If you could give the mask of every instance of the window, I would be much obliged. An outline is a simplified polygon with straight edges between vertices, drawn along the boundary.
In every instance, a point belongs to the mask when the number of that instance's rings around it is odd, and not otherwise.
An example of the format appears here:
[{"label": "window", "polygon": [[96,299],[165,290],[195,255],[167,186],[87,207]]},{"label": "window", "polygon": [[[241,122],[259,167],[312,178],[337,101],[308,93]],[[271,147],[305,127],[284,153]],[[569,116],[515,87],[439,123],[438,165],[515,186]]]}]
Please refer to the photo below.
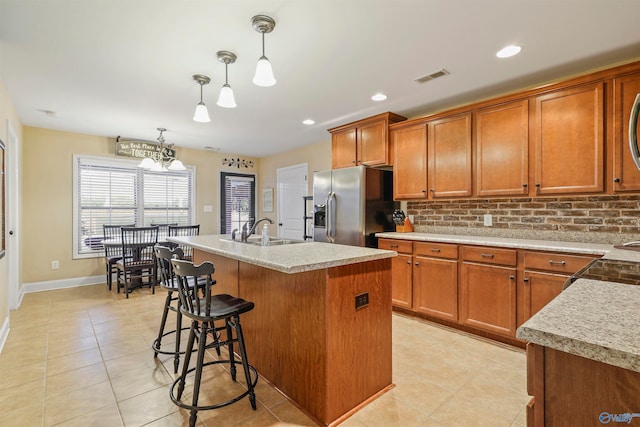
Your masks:
[{"label": "window", "polygon": [[220,181],[221,207],[220,211],[221,215],[220,221],[221,227],[221,234],[230,234],[234,229],[241,230],[242,226],[248,222],[250,227],[255,219],[256,206],[255,187],[255,176],[253,175],[222,172]]},{"label": "window", "polygon": [[147,226],[153,223],[177,223],[181,225],[192,224],[194,219],[194,167],[187,167],[186,171],[153,172],[137,167],[138,161],[80,156],[74,156],[74,258],[102,256],[103,224],[114,224]]}]

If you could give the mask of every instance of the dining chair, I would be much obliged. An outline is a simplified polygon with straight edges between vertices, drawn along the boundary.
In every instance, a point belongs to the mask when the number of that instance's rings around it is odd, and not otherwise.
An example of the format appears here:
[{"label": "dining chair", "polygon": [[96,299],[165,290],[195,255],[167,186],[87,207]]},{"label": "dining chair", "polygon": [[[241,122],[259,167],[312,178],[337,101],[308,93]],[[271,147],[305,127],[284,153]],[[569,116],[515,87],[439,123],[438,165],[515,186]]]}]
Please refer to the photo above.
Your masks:
[{"label": "dining chair", "polygon": [[[170,225],[168,228],[168,236],[171,237],[196,236],[199,235],[199,231],[200,227],[198,223],[198,225],[188,225],[184,226]],[[183,253],[183,260],[193,261],[193,250],[191,246],[178,244],[177,246],[181,248]]]},{"label": "dining chair", "polygon": [[[108,289],[112,290],[112,275],[118,272],[116,265],[116,262],[122,258],[122,249],[120,245],[109,245],[103,244],[105,252],[105,263]],[[134,224],[126,225],[105,225],[103,227],[103,241],[116,241],[121,239],[121,227],[134,227]]]},{"label": "dining chair", "polygon": [[158,240],[158,226],[151,227],[125,227],[121,228],[122,249],[122,259],[116,262],[118,273],[118,294],[120,291],[120,287],[124,287],[126,298],[129,298],[129,293],[132,288],[147,285],[151,287],[152,293],[155,293],[155,285],[157,281],[157,269],[154,251],[154,247]]}]

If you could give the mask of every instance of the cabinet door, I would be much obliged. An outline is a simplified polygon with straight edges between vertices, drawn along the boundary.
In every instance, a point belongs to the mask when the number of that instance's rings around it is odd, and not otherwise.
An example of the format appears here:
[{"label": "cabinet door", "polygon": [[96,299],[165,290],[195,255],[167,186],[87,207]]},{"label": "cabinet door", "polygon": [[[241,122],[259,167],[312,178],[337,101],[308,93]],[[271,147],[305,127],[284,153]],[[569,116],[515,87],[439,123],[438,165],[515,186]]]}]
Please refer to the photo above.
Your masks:
[{"label": "cabinet door", "polygon": [[[617,192],[630,191],[636,191],[640,190],[640,172],[633,162],[629,146],[628,131],[631,108],[636,97],[640,92],[640,73],[636,73],[628,76],[614,79],[614,151],[613,173],[614,183],[614,190]],[[640,134],[640,120],[638,126],[638,134]]]},{"label": "cabinet door", "polygon": [[333,133],[332,136],[332,169],[354,166],[356,165],[356,152],[357,132],[356,128],[352,128]]},{"label": "cabinet door", "polygon": [[414,257],[413,280],[413,305],[415,311],[450,321],[457,321],[458,317],[457,302],[457,260]]},{"label": "cabinet door", "polygon": [[535,98],[535,185],[537,194],[591,193],[604,191],[604,154],[603,125],[604,121],[603,82],[565,90],[561,90],[544,95]]},{"label": "cabinet door", "polygon": [[438,198],[468,196],[472,195],[471,162],[471,113],[435,120],[428,123],[428,175],[431,197]]},{"label": "cabinet door", "polygon": [[358,127],[357,134],[357,164],[363,164],[369,166],[381,166],[388,165],[388,148],[387,125],[386,120],[380,120],[373,122],[364,124]]},{"label": "cabinet door", "polygon": [[527,320],[541,309],[553,299],[561,293],[563,285],[570,276],[555,274],[529,271],[525,270],[523,279],[524,283],[524,317],[523,322]]},{"label": "cabinet door", "polygon": [[483,196],[519,195],[528,193],[528,101],[524,100],[481,110],[475,113],[476,163],[476,195]]},{"label": "cabinet door", "polygon": [[395,306],[410,309],[412,308],[412,256],[400,254],[392,259],[392,304]]},{"label": "cabinet door", "polygon": [[427,198],[427,133],[425,124],[420,124],[394,129],[391,132],[391,138],[393,142],[395,152],[394,159],[394,199],[422,199]]},{"label": "cabinet door", "polygon": [[514,268],[463,262],[461,270],[461,277],[460,320],[463,324],[503,335],[514,337],[516,328],[516,269]]}]

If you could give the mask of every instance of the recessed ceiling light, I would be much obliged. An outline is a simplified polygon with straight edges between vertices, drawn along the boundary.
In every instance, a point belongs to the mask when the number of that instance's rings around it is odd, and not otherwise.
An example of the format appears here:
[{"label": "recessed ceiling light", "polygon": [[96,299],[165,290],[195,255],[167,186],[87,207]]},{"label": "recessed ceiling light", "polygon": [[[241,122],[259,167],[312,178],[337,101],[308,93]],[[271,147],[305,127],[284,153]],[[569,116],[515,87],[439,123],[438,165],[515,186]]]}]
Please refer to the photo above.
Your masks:
[{"label": "recessed ceiling light", "polygon": [[311,119],[305,119],[304,121],[303,119],[303,124],[307,125],[311,125],[315,124],[315,121]]},{"label": "recessed ceiling light", "polygon": [[387,99],[387,97],[385,94],[381,93],[375,93],[371,98],[372,100],[377,101],[383,101]]},{"label": "recessed ceiling light", "polygon": [[516,45],[510,45],[505,47],[496,53],[496,56],[500,58],[506,58],[511,57],[516,55],[521,51],[521,47]]}]

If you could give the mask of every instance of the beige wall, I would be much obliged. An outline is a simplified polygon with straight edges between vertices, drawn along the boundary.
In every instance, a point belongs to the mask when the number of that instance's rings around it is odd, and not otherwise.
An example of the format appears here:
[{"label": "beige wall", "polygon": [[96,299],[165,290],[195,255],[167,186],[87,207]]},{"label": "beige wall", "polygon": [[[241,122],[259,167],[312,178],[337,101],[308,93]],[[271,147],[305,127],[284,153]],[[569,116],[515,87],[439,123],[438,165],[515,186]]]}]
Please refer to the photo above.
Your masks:
[{"label": "beige wall", "polygon": [[[268,216],[277,221],[277,169],[304,163],[308,164],[308,194],[312,195],[312,181],[313,171],[331,169],[331,143],[329,138],[327,141],[305,146],[268,157],[261,158],[259,170],[258,189],[258,216]],[[273,201],[274,211],[267,213],[262,212],[262,195],[261,188],[274,188]],[[277,234],[276,227],[270,227],[270,233],[273,235]]]},{"label": "beige wall", "polygon": [[[115,140],[110,138],[37,128],[24,127],[23,172],[22,255],[25,261],[22,273],[22,283],[29,283],[91,276],[104,274],[103,258],[72,259],[72,211],[72,160],[74,154],[114,157]],[[221,170],[236,170],[222,166],[222,159],[230,156],[226,154],[176,147],[177,155],[184,164],[196,166],[196,220],[201,226],[201,234],[217,233],[219,229],[219,211],[218,178]],[[59,260],[59,270],[51,270],[51,260]],[[258,158],[242,157],[255,162],[254,172],[259,170]],[[203,213],[205,204],[213,206],[213,213]],[[249,174],[253,170],[243,170]]]},{"label": "beige wall", "polygon": [[[15,111],[12,100],[6,90],[2,82],[0,80],[0,138],[6,145],[8,141],[8,124],[9,122],[13,130],[17,135],[18,139],[22,141],[22,126]],[[9,314],[8,308],[9,302],[8,281],[7,260],[6,256],[0,260],[0,328]],[[5,165],[7,160],[5,158]]]}]

